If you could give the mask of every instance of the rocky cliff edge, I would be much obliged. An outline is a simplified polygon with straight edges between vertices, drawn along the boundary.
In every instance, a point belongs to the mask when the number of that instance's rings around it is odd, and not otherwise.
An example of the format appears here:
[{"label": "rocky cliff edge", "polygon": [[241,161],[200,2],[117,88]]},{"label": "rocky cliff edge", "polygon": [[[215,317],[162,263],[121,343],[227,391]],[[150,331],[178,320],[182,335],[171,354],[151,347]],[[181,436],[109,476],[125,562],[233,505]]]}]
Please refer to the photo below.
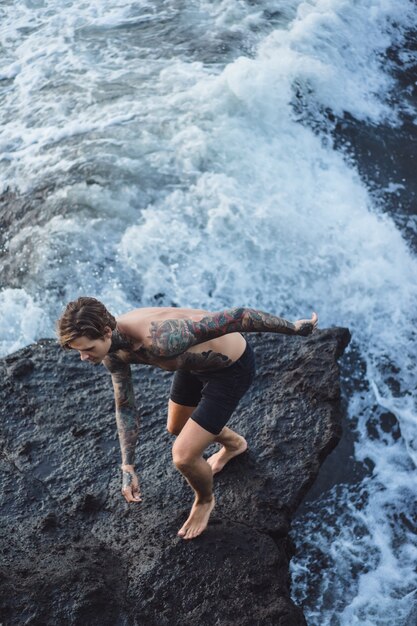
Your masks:
[{"label": "rocky cliff edge", "polygon": [[62,352],[53,340],[44,340],[0,360],[1,472],[0,508],[1,514],[0,621],[4,626],[20,624],[123,626],[231,626],[306,625],[302,612],[290,599],[289,561],[294,551],[288,535],[292,516],[315,479],[321,464],[341,438],[338,359],[351,339],[348,329],[335,328],[317,331],[308,338],[268,334],[249,336],[257,356],[258,372],[255,382],[228,424],[246,437],[250,448],[215,477],[216,506],[206,532],[194,541],[183,541],[175,534],[188,516],[193,493],[171,463],[172,436],[166,431],[166,406],[172,373],[145,367],[133,367],[136,396],[143,417],[137,455],[143,503],[127,505],[120,493],[120,460],[110,379],[104,368],[81,363],[77,355]]}]

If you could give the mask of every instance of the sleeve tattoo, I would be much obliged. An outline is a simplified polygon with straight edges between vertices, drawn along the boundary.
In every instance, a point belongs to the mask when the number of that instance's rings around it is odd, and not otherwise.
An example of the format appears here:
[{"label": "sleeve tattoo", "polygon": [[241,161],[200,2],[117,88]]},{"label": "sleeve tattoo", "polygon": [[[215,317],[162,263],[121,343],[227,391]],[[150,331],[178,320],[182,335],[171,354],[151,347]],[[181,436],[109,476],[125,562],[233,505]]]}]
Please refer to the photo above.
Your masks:
[{"label": "sleeve tattoo", "polygon": [[120,444],[122,460],[123,465],[135,465],[135,452],[139,429],[139,414],[136,406],[130,366],[113,358],[108,366],[108,368],[111,373],[115,399],[116,417],[117,428]]},{"label": "sleeve tattoo", "polygon": [[[234,332],[269,332],[293,335],[303,333],[297,332],[293,323],[280,317],[254,309],[240,307],[209,314],[198,322],[187,319],[172,319],[159,322],[152,322],[150,328],[153,353],[159,356],[177,356],[192,346],[223,335]],[[305,330],[311,332],[310,328]]]}]

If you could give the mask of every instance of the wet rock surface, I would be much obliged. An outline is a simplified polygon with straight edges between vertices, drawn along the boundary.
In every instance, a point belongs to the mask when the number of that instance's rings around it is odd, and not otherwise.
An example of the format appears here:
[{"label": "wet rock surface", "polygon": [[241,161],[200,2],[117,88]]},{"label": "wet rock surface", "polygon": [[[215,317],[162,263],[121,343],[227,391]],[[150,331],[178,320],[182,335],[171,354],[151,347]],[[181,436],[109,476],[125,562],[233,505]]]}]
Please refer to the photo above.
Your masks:
[{"label": "wet rock surface", "polygon": [[216,506],[205,534],[192,541],[184,541],[175,534],[188,516],[193,493],[171,463],[171,445],[174,438],[165,430],[166,406],[172,374],[146,367],[132,368],[142,420],[137,456],[143,503],[127,505],[120,494],[119,451],[110,378],[105,369],[81,363],[76,354],[63,353],[53,341],[47,339],[0,360],[1,430],[0,453],[1,513],[0,621],[4,626],[17,624],[166,625],[274,625],[285,626],[306,624],[302,612],[290,599],[289,561],[294,550],[288,535],[292,517],[317,475],[322,462],[341,438],[339,375],[337,361],[351,338],[346,328],[319,330],[310,338],[252,334],[249,338],[256,351],[258,370],[255,382],[229,423],[248,439],[249,449],[215,477]]}]

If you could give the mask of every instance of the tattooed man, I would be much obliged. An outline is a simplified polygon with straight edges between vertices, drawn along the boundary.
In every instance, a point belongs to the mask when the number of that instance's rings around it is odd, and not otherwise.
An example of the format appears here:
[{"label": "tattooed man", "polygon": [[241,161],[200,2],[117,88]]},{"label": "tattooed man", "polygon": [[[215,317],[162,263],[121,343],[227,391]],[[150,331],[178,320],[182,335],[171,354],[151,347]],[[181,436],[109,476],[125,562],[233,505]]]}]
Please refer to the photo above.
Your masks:
[{"label": "tattooed man", "polygon": [[[318,319],[314,312],[311,319],[291,322],[271,314],[249,308],[235,308],[213,313],[204,310],[162,307],[136,309],[115,319],[100,301],[93,298],[82,297],[67,306],[57,325],[58,339],[64,348],[78,351],[82,360],[96,365],[103,363],[111,375],[115,394],[116,418],[122,457],[122,493],[128,502],[141,502],[138,478],[135,471],[135,448],[138,435],[139,419],[135,403],[130,367],[132,363],[147,364],[175,372],[168,405],[168,431],[176,436],[172,451],[174,464],[184,476],[193,490],[195,497],[189,517],[177,534],[184,539],[192,539],[202,533],[206,527],[214,505],[213,488],[213,475],[221,470],[229,460],[247,449],[247,441],[225,425],[253,379],[255,369],[253,352],[242,333],[259,331],[307,336],[316,328]],[[207,460],[203,459],[203,451],[213,442],[220,443],[220,449]]]}]

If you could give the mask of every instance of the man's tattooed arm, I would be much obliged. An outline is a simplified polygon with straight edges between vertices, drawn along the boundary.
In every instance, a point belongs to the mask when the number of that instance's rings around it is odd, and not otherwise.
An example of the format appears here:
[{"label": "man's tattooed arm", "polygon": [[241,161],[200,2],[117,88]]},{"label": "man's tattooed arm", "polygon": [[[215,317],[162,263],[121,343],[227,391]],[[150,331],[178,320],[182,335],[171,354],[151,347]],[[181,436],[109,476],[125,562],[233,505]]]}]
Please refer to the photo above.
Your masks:
[{"label": "man's tattooed arm", "polygon": [[139,430],[139,416],[135,402],[133,385],[131,375],[130,365],[123,362],[114,355],[109,354],[105,361],[105,366],[111,373],[115,399],[117,429],[120,443],[122,462],[122,493],[128,502],[138,500],[139,496],[138,480],[134,470],[135,460],[135,453]]},{"label": "man's tattooed arm", "polygon": [[181,354],[191,346],[234,332],[265,332],[282,333],[292,335],[309,335],[315,327],[315,321],[301,320],[302,323],[293,323],[283,318],[254,309],[241,307],[208,314],[198,322],[187,319],[172,319],[159,322],[152,322],[150,326],[153,353],[159,356],[173,356]]}]

